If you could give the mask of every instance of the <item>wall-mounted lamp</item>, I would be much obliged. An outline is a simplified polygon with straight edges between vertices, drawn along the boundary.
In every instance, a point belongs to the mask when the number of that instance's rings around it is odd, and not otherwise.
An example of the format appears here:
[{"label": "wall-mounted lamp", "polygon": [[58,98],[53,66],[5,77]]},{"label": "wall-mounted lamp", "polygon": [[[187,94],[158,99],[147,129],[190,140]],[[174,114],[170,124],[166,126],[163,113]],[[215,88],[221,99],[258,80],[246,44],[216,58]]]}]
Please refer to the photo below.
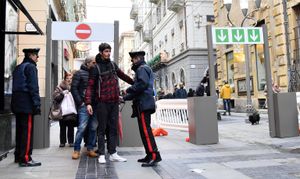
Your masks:
[{"label": "wall-mounted lamp", "polygon": [[200,16],[199,12],[198,14],[194,15],[194,20],[197,25],[197,28],[200,28],[201,27],[202,19],[203,18],[201,14]]}]

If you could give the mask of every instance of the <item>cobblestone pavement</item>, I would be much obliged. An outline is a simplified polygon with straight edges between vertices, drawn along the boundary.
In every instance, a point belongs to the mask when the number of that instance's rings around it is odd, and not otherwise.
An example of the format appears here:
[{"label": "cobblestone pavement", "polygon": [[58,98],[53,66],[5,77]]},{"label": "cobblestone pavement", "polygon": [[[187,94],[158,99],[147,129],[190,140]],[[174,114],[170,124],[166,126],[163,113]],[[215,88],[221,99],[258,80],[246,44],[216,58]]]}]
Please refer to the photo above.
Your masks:
[{"label": "cobblestone pavement", "polygon": [[97,159],[87,157],[83,151],[80,160],[71,160],[72,148],[66,147],[62,149],[57,147],[58,143],[57,135],[59,127],[55,124],[51,129],[51,147],[47,149],[34,150],[33,155],[34,159],[42,161],[43,165],[41,167],[29,168],[19,168],[13,161],[13,155],[10,153],[7,158],[0,162],[0,179],[26,178],[45,178],[49,179],[68,178],[84,179],[105,178],[133,179],[137,178],[150,179],[154,179],[158,178],[169,179],[173,178],[178,179],[192,178],[199,179],[205,178],[212,179],[220,178],[225,179],[246,179],[250,178],[259,179],[292,179],[300,178],[300,137],[286,138],[269,138],[268,123],[266,116],[263,116],[259,125],[252,125],[245,122],[246,115],[235,113],[231,116],[224,116],[221,122],[219,120],[219,143],[212,145],[196,145],[186,142],[184,138],[188,137],[188,132],[184,131],[168,130],[169,134],[168,136],[156,138],[163,160],[156,167],[148,168],[143,168],[135,161],[145,155],[142,147],[126,147],[118,148],[118,153],[129,160],[126,162],[107,162],[107,164],[98,164]]},{"label": "cobblestone pavement", "polygon": [[161,178],[167,179],[172,178],[200,178],[217,178],[240,179],[255,178],[259,179],[274,178],[300,178],[300,156],[297,151],[297,145],[300,141],[300,137],[283,139],[273,138],[269,138],[268,123],[267,119],[263,117],[259,125],[253,125],[244,122],[246,117],[242,114],[238,114],[231,116],[224,116],[221,122],[219,120],[219,134],[220,140],[218,144],[210,145],[195,145],[185,142],[185,138],[188,137],[188,133],[183,131],[169,130],[169,136],[165,137],[157,137],[157,143],[162,155],[163,160],[158,166],[151,168],[142,168],[135,160],[145,155],[141,148],[120,148],[118,153],[128,159],[128,163],[109,163],[105,165],[97,164],[97,159],[92,159],[82,156],[77,174],[75,179],[90,178]]}]

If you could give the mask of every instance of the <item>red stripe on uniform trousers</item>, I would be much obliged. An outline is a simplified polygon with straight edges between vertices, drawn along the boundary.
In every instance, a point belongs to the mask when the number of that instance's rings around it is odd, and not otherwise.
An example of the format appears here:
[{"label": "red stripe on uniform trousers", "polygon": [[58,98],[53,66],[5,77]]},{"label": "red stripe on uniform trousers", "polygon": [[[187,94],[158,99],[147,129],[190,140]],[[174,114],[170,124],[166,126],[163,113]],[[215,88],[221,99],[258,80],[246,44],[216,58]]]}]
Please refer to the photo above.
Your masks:
[{"label": "red stripe on uniform trousers", "polygon": [[30,145],[31,139],[30,141],[31,137],[32,123],[32,115],[30,114],[28,114],[28,122],[27,137],[27,142],[25,156],[25,161],[28,162],[29,160],[29,153]]},{"label": "red stripe on uniform trousers", "polygon": [[156,155],[153,151],[153,150],[150,140],[146,125],[144,113],[143,111],[141,114],[141,117],[143,129],[146,139],[148,146],[149,151],[152,153],[152,160],[155,160],[156,159]]}]

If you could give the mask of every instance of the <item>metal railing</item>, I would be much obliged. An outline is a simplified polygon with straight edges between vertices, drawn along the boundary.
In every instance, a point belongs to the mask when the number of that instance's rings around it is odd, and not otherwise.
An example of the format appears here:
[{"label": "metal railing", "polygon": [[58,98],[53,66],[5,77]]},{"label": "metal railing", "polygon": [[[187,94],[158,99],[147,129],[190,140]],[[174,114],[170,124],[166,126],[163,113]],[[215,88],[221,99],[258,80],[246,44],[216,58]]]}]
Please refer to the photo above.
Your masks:
[{"label": "metal railing", "polygon": [[187,99],[163,99],[156,101],[156,103],[157,107],[156,112],[153,116],[153,124],[158,127],[166,128],[171,129],[176,129],[188,131],[188,122],[187,103]]}]

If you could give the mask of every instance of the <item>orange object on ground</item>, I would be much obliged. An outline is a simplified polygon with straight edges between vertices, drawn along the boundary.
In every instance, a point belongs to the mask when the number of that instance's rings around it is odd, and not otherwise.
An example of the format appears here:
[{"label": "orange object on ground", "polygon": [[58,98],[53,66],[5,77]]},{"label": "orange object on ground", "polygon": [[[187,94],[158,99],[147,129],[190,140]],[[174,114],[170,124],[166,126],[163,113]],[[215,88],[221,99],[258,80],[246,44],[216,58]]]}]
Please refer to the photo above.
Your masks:
[{"label": "orange object on ground", "polygon": [[185,140],[186,142],[190,142],[190,138],[188,136]]},{"label": "orange object on ground", "polygon": [[152,129],[152,132],[154,136],[162,136],[160,135],[164,136],[167,136],[168,134],[168,132],[162,128],[154,128],[156,129]]}]

